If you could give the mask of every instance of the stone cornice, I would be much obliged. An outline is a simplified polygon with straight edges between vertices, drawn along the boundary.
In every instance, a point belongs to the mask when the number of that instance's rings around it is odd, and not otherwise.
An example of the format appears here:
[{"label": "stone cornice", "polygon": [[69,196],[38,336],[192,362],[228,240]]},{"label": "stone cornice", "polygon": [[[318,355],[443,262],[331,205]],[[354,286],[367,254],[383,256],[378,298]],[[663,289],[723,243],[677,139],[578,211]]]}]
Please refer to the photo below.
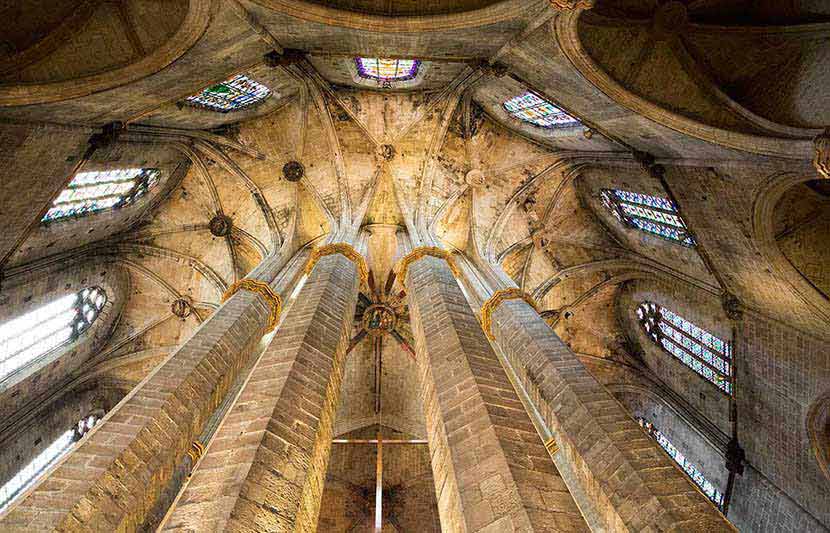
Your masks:
[{"label": "stone cornice", "polygon": [[399,261],[396,269],[402,284],[406,282],[406,277],[410,265],[414,262],[428,256],[445,260],[456,278],[460,275],[458,268],[455,264],[451,254],[445,250],[437,247],[417,247]]},{"label": "stone cornice", "polygon": [[362,283],[367,283],[369,271],[365,260],[362,255],[358,252],[350,245],[346,243],[333,243],[318,248],[313,251],[309,260],[304,269],[305,274],[309,275],[318,261],[323,257],[338,254],[342,255],[351,261],[356,265]]},{"label": "stone cornice", "polygon": [[243,279],[232,284],[224,294],[222,301],[224,302],[240,290],[244,290],[255,293],[263,298],[270,308],[269,319],[266,333],[274,330],[278,324],[282,309],[282,298],[273,290],[269,284],[261,281],[249,279]]},{"label": "stone cornice", "polygon": [[492,314],[505,300],[519,299],[523,300],[538,312],[537,304],[533,298],[519,288],[507,288],[496,292],[482,305],[481,312],[481,324],[484,331],[490,340],[496,340],[491,328],[492,324]]}]

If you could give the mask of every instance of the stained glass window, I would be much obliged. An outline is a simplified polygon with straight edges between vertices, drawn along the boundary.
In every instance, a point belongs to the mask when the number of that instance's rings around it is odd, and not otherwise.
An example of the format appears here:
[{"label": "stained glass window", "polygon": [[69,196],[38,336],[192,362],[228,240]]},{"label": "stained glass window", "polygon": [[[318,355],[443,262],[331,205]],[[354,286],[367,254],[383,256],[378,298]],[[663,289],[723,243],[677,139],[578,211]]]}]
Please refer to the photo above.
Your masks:
[{"label": "stained glass window", "polygon": [[670,310],[651,302],[643,302],[638,307],[636,312],[642,327],[652,340],[673,356],[727,394],[732,394],[731,365],[732,349],[730,343],[715,336],[693,324]]},{"label": "stained glass window", "polygon": [[107,299],[103,289],[96,287],[90,287],[73,294],[67,295],[0,325],[0,380],[27,364],[50,351],[70,341],[78,338],[97,318]]},{"label": "stained glass window", "polygon": [[79,172],[54,201],[52,206],[42,219],[42,223],[73,216],[79,216],[111,208],[116,209],[131,203],[143,195],[158,182],[160,174],[159,169],[141,168],[127,168],[114,170]]},{"label": "stained glass window", "polygon": [[512,98],[503,104],[507,112],[513,117],[540,127],[552,129],[571,127],[580,125],[579,121],[531,91]]},{"label": "stained glass window", "polygon": [[395,59],[373,58],[357,57],[355,60],[358,74],[361,78],[377,82],[378,84],[388,88],[392,82],[401,81],[408,81],[416,78],[421,62],[414,59]]},{"label": "stained glass window", "polygon": [[0,513],[6,510],[14,500],[36,482],[45,471],[53,465],[72,449],[75,444],[99,421],[98,417],[91,415],[78,422],[76,426],[65,432],[48,447],[39,454],[4,485],[0,489]]},{"label": "stained glass window", "polygon": [[677,243],[691,247],[696,244],[693,238],[689,233],[673,202],[669,199],[621,190],[602,189],[601,196],[604,205],[619,221],[626,225]]},{"label": "stained glass window", "polygon": [[648,433],[651,437],[655,439],[668,454],[691,478],[695,483],[712,502],[722,509],[723,505],[723,494],[708,480],[704,477],[703,473],[682,454],[671,442],[666,436],[662,433],[650,422],[642,418],[638,418],[638,422]]},{"label": "stained glass window", "polygon": [[185,102],[190,105],[224,113],[244,109],[264,100],[272,94],[268,87],[253,80],[244,75],[237,75],[230,79],[218,84],[205,88],[199,93],[186,98]]}]

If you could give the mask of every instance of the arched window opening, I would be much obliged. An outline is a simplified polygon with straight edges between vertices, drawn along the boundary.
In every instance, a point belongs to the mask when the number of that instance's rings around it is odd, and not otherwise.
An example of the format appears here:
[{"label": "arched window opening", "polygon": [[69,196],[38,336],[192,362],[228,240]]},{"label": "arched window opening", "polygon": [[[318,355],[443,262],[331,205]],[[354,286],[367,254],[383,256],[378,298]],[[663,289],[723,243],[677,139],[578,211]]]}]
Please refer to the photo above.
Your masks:
[{"label": "arched window opening", "polygon": [[675,447],[668,438],[655,427],[651,422],[644,419],[638,416],[638,422],[647,432],[654,439],[655,439],[666,452],[689,476],[707,497],[722,510],[723,506],[723,495],[703,474],[695,465],[688,461],[684,454]]},{"label": "arched window opening", "polygon": [[358,57],[354,59],[358,75],[362,78],[368,80],[373,81],[384,88],[391,88],[394,82],[408,81],[416,78],[421,64],[420,60],[412,59],[391,59]]},{"label": "arched window opening", "polygon": [[88,329],[97,318],[107,299],[104,290],[98,287],[90,287],[73,294],[69,294],[41,307],[0,325],[0,380],[24,366],[58,347],[76,339]]},{"label": "arched window opening", "polygon": [[54,201],[52,206],[42,219],[42,222],[49,222],[64,218],[81,216],[109,209],[117,209],[133,202],[145,194],[159,181],[160,170],[151,168],[128,168],[102,171],[79,172]]},{"label": "arched window opening", "polygon": [[101,416],[95,415],[90,415],[79,421],[74,427],[65,432],[24,467],[4,485],[0,489],[0,513],[6,510],[15,500],[19,496],[30,487],[53,465],[68,453],[81,438],[99,422]]},{"label": "arched window opening", "polygon": [[732,394],[731,362],[732,352],[731,344],[698,327],[670,310],[651,302],[642,302],[636,311],[640,323],[648,336],[666,351],[727,394]]},{"label": "arched window opening", "polygon": [[199,93],[186,98],[185,103],[191,106],[224,113],[241,110],[263,101],[271,95],[270,88],[241,74],[221,83],[205,88]]},{"label": "arched window opening", "polygon": [[503,105],[507,112],[513,117],[533,125],[549,129],[567,128],[581,125],[579,121],[533,92],[529,91],[523,94],[507,100]]},{"label": "arched window opening", "polygon": [[600,194],[604,205],[617,219],[625,225],[639,230],[692,248],[696,243],[689,233],[685,223],[679,215],[676,207],[670,199],[620,190],[603,189]]}]

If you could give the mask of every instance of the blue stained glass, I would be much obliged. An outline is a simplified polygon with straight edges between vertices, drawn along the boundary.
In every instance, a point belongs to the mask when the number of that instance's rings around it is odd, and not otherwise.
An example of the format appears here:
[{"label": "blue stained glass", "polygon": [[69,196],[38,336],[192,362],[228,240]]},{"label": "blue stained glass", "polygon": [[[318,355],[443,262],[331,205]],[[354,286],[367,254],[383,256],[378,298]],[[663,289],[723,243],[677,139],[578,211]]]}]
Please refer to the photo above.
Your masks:
[{"label": "blue stained glass", "polygon": [[730,379],[731,369],[729,361],[731,357],[731,348],[729,343],[696,326],[674,312],[650,302],[644,302],[638,306],[636,313],[642,326],[650,338],[672,355],[727,394],[733,393]]},{"label": "blue stained glass", "polygon": [[637,418],[638,422],[648,433],[651,437],[655,439],[666,452],[686,473],[712,502],[722,509],[724,501],[723,494],[705,477],[703,473],[680,452],[665,435],[658,430],[652,423],[642,418]]},{"label": "blue stained glass", "polygon": [[695,245],[694,239],[690,236],[685,224],[679,215],[673,203],[668,199],[627,191],[620,190],[602,189],[601,198],[605,207],[619,220],[624,223],[640,230],[690,247]]},{"label": "blue stained glass", "polygon": [[532,92],[528,92],[507,100],[503,105],[506,111],[513,117],[540,127],[551,129],[573,127],[581,124],[578,120]]},{"label": "blue stained glass", "polygon": [[78,173],[54,201],[52,206],[42,219],[42,222],[49,222],[59,219],[75,216],[80,216],[109,209],[115,209],[127,205],[143,195],[158,182],[160,174],[159,169],[131,168]]},{"label": "blue stained glass", "polygon": [[251,106],[266,99],[271,93],[269,88],[243,75],[237,75],[230,79],[218,84],[205,88],[199,93],[186,98],[185,103],[194,106],[224,113],[243,109]]}]

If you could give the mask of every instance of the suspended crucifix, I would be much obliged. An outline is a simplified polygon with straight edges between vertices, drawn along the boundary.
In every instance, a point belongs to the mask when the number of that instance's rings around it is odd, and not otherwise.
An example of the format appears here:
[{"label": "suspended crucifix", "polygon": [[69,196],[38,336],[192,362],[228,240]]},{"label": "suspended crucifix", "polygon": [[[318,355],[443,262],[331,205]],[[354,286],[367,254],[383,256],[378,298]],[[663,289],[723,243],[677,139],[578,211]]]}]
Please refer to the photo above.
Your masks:
[{"label": "suspended crucifix", "polygon": [[375,415],[377,419],[378,430],[376,439],[336,439],[332,442],[339,444],[376,445],[376,474],[374,528],[375,533],[381,533],[383,521],[382,495],[383,489],[383,445],[393,445],[408,444],[423,445],[428,443],[424,440],[389,439],[384,440],[382,434],[382,371],[383,339],[389,334],[411,358],[415,359],[414,351],[401,332],[399,326],[409,319],[405,304],[405,291],[394,294],[393,289],[396,276],[394,271],[390,272],[384,285],[379,291],[371,271],[368,278],[369,295],[360,293],[355,317],[359,328],[358,333],[352,338],[347,353],[351,352],[367,335],[371,339],[375,368],[374,377]]}]

